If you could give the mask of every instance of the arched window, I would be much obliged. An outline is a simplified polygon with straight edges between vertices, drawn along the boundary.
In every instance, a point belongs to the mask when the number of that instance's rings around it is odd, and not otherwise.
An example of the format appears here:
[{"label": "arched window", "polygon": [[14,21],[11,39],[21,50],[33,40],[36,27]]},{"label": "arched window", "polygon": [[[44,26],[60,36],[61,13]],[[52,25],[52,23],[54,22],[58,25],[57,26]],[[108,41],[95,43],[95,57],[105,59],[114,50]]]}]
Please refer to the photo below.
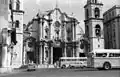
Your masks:
[{"label": "arched window", "polygon": [[99,24],[98,23],[95,27],[95,33],[97,37],[100,37],[101,35],[101,28]]},{"label": "arched window", "polygon": [[89,11],[90,10],[86,9],[86,19],[90,18],[89,17]]},{"label": "arched window", "polygon": [[19,20],[16,20],[15,25],[16,28],[19,28],[19,22],[20,24]]},{"label": "arched window", "polygon": [[16,0],[16,10],[20,10],[20,1],[18,0]]},{"label": "arched window", "polygon": [[86,29],[86,36],[89,37],[89,26],[87,24]]},{"label": "arched window", "polygon": [[95,3],[97,3],[97,0],[95,0]]},{"label": "arched window", "polygon": [[94,12],[95,16],[95,18],[99,18],[100,16],[100,12],[99,8],[96,7]]}]

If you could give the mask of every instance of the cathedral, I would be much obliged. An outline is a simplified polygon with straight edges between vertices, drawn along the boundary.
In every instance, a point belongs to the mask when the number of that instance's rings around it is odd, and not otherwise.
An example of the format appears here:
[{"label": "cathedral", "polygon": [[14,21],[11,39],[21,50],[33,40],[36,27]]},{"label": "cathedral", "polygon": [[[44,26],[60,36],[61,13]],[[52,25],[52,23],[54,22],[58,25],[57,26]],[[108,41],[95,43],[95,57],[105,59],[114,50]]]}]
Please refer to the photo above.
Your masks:
[{"label": "cathedral", "polygon": [[26,53],[27,56],[26,57],[27,62],[31,62],[28,60],[31,60],[38,64],[45,64],[47,62],[49,64],[53,64],[61,58],[59,57],[78,57],[80,52],[79,49],[80,47],[79,42],[80,44],[80,40],[76,40],[76,27],[79,23],[77,19],[74,17],[69,15],[64,12],[61,11],[60,8],[57,7],[51,10],[48,10],[44,12],[40,12],[40,10],[33,19],[29,22],[28,23],[26,29],[29,33],[29,37],[28,37],[24,40],[25,42],[24,49]]}]

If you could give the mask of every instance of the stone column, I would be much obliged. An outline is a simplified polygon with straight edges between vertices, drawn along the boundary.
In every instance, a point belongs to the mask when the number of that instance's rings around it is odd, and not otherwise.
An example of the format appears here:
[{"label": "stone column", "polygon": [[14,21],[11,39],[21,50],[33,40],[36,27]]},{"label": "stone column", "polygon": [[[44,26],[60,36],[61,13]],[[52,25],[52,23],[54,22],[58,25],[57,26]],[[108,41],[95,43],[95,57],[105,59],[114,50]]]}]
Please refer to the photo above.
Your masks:
[{"label": "stone column", "polygon": [[[64,35],[65,43],[67,40],[67,33],[65,23],[64,25]],[[66,42],[65,44],[64,53],[64,57],[67,57],[66,48]]]},{"label": "stone column", "polygon": [[25,47],[24,45],[24,49],[23,54],[24,52],[23,59],[23,63],[25,66],[26,62],[26,54]]},{"label": "stone column", "polygon": [[74,22],[74,39],[76,42],[76,26]]},{"label": "stone column", "polygon": [[[74,41],[76,42],[76,25],[74,21]],[[76,58],[76,48],[75,46],[74,55]],[[74,44],[76,47],[76,43]]]},{"label": "stone column", "polygon": [[45,65],[45,59],[46,55],[45,50],[45,44],[44,46],[43,49],[44,47],[43,54],[44,52],[43,58],[43,62]]},{"label": "stone column", "polygon": [[53,64],[53,47],[51,47],[51,64]]},{"label": "stone column", "polygon": [[[49,19],[48,23],[49,27],[49,40],[51,40],[51,16],[49,14]],[[51,45],[48,45],[48,49],[50,49],[48,51],[50,52],[48,52],[49,64],[51,64],[51,53],[52,55],[51,51],[51,47],[52,49]]]},{"label": "stone column", "polygon": [[64,57],[67,57],[66,49],[66,45],[65,43],[64,53]]},{"label": "stone column", "polygon": [[51,26],[52,22],[51,24],[52,19],[51,21],[51,16],[49,14],[49,19],[48,23],[49,27],[49,39],[51,39]]},{"label": "stone column", "polygon": [[39,59],[40,64],[42,64],[42,45],[40,45],[40,48]]},{"label": "stone column", "polygon": [[2,49],[2,67],[7,67],[7,57],[8,59],[7,54],[7,46],[3,46]]},{"label": "stone column", "polygon": [[[72,20],[72,26],[73,32],[72,30],[73,34],[73,42],[75,41],[75,37],[74,36],[75,36],[74,32],[75,34],[74,29],[74,24]],[[75,51],[73,46],[73,54],[72,52],[73,57],[76,56],[74,55]]]},{"label": "stone column", "polygon": [[42,52],[41,50],[42,54],[42,65],[44,62],[44,45],[42,45]]}]

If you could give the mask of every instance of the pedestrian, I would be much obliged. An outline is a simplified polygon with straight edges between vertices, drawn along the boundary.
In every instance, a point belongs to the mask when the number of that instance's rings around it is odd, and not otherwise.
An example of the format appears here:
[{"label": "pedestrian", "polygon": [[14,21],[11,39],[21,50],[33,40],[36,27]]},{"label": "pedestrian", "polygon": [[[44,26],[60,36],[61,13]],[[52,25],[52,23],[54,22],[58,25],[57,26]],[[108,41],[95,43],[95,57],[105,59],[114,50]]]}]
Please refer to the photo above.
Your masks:
[{"label": "pedestrian", "polygon": [[57,65],[55,61],[54,63],[54,67],[57,68]]},{"label": "pedestrian", "polygon": [[45,59],[45,63],[47,66],[48,69],[49,67],[49,58],[46,57]]}]

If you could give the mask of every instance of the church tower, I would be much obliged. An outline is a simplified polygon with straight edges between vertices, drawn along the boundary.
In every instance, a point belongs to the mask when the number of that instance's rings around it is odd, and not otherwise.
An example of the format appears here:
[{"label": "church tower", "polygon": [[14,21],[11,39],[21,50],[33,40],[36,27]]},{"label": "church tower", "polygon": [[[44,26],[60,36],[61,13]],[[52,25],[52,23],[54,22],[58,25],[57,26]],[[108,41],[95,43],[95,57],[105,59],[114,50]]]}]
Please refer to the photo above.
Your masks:
[{"label": "church tower", "polygon": [[10,35],[12,36],[11,40],[12,39],[11,41],[14,43],[13,52],[12,63],[11,63],[13,67],[18,67],[22,65],[22,61],[23,51],[23,13],[24,15],[23,6],[23,0],[11,0],[13,1],[12,4],[13,20],[13,22],[14,22],[12,27],[14,30],[12,31],[15,31],[15,35],[13,32],[14,35]]},{"label": "church tower", "polygon": [[96,0],[87,0],[87,4],[84,6],[85,12],[85,22],[84,20],[85,24],[85,33],[87,40],[88,38],[88,43],[86,47],[87,51],[91,51],[95,49],[104,49],[104,36],[103,32],[104,34],[103,29],[103,18],[102,9],[103,5],[100,1]]}]

